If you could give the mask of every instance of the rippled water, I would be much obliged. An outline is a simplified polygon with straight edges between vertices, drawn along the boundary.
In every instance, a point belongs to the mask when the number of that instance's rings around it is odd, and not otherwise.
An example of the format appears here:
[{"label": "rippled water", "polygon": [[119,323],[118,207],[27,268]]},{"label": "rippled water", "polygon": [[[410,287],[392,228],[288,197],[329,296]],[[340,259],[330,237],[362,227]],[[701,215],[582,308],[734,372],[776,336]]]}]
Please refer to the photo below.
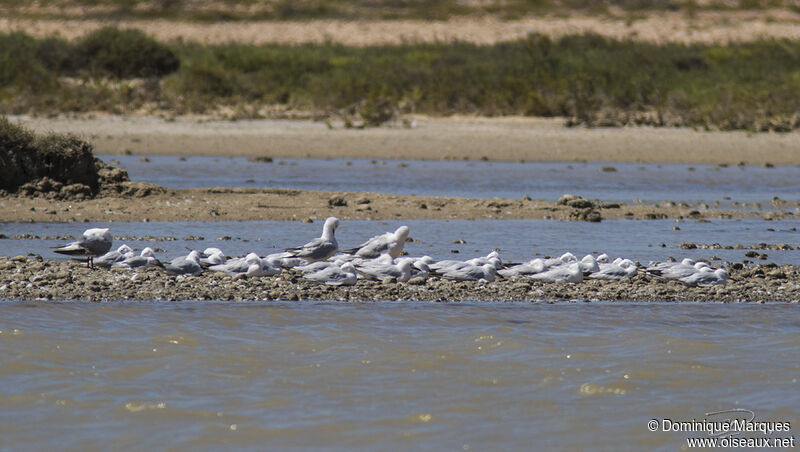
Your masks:
[{"label": "rippled water", "polygon": [[706,412],[734,408],[752,409],[759,420],[791,421],[794,436],[800,427],[799,349],[800,315],[796,305],[636,304],[447,304],[386,302],[355,304],[297,302],[293,303],[28,303],[4,302],[0,319],[0,447],[32,449],[159,449],[276,448],[476,450],[587,449],[620,450],[679,449],[686,434],[647,431],[649,419],[701,420]]},{"label": "rippled water", "polygon": [[149,162],[140,161],[141,156],[102,155],[103,160],[117,162],[128,171],[131,178],[174,188],[229,186],[273,187],[302,189],[362,191],[386,193],[485,198],[502,197],[514,199],[527,195],[533,198],[554,201],[565,193],[579,194],[587,198],[609,201],[631,201],[635,199],[651,202],[668,200],[692,202],[720,202],[721,207],[741,209],[741,205],[732,206],[731,201],[768,204],[774,196],[791,201],[800,201],[800,168],[789,166],[767,168],[748,166],[721,167],[708,165],[615,163],[589,162],[555,163],[547,162],[401,161],[380,161],[360,159],[279,159],[272,163],[250,162],[244,157],[148,156]]},{"label": "rippled water", "polygon": [[[607,253],[612,257],[625,257],[643,262],[664,260],[668,257],[717,258],[730,262],[744,260],[746,250],[704,249],[679,249],[681,242],[694,242],[702,244],[743,245],[751,246],[759,243],[800,245],[797,221],[786,220],[734,219],[707,222],[663,220],[616,220],[597,223],[542,220],[431,220],[383,221],[352,220],[342,221],[336,233],[341,248],[354,247],[373,235],[394,230],[403,223],[410,227],[410,236],[416,241],[406,244],[405,249],[413,256],[430,255],[437,259],[464,259],[484,255],[497,247],[505,261],[522,261],[543,256],[558,256],[568,251],[577,255]],[[161,258],[187,254],[187,247],[200,250],[213,246],[219,247],[229,255],[242,255],[252,251],[264,255],[304,243],[321,234],[321,221],[310,224],[278,221],[241,222],[89,223],[12,223],[0,224],[0,233],[10,236],[27,233],[42,236],[71,235],[78,238],[87,227],[109,227],[117,237],[134,236],[173,237],[175,241],[145,241],[125,240],[128,244],[138,249],[148,246],[159,249],[158,254]],[[65,258],[52,252],[51,247],[63,244],[63,240],[5,240],[0,240],[0,256],[37,253],[47,258]],[[769,262],[800,265],[800,250],[766,250]],[[202,237],[202,240],[183,240],[189,236]],[[230,240],[218,240],[224,236],[230,236]],[[453,243],[462,240],[466,243]]]}]

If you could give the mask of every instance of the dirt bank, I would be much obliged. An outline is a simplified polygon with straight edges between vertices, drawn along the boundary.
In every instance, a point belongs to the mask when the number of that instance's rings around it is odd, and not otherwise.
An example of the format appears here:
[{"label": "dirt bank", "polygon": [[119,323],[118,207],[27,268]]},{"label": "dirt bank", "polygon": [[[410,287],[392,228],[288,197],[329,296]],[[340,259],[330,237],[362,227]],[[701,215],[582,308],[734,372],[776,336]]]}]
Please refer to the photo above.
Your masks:
[{"label": "dirt bank", "polygon": [[585,281],[579,284],[545,284],[525,278],[517,278],[489,283],[475,282],[455,282],[433,278],[419,284],[360,281],[354,286],[336,288],[309,282],[288,271],[278,276],[238,279],[217,274],[206,274],[196,277],[172,277],[155,268],[138,273],[122,270],[91,270],[77,262],[46,260],[36,257],[0,257],[0,299],[23,300],[52,300],[81,299],[97,301],[112,300],[331,300],[354,301],[405,300],[444,301],[548,301],[569,300],[652,301],[797,302],[800,298],[800,268],[792,266],[777,267],[773,264],[758,266],[731,265],[728,269],[732,277],[726,286],[689,287],[679,282],[641,274],[622,281]]},{"label": "dirt bank", "polygon": [[387,127],[358,130],[337,128],[329,129],[324,123],[302,120],[211,121],[195,117],[180,117],[167,120],[153,117],[126,117],[99,115],[85,118],[42,118],[16,117],[12,119],[38,132],[66,132],[78,134],[92,143],[97,154],[117,154],[194,155],[400,159],[408,160],[481,159],[515,161],[591,161],[704,164],[751,164],[800,165],[800,132],[750,134],[746,132],[708,132],[689,129],[638,127],[610,128],[565,128],[563,120],[519,117],[489,118],[465,117],[436,118],[418,117],[413,128]]}]

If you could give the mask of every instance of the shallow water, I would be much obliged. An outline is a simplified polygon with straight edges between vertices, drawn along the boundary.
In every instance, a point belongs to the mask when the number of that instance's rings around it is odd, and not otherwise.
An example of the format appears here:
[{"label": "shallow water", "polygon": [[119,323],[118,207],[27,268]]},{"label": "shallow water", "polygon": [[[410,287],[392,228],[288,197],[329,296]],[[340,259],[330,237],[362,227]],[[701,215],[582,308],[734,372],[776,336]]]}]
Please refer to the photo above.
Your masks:
[{"label": "shallow water", "polygon": [[[681,242],[751,246],[759,243],[800,245],[800,234],[797,230],[797,222],[789,220],[731,219],[706,222],[663,220],[611,220],[598,223],[539,220],[429,220],[383,221],[352,220],[342,221],[336,235],[342,249],[356,246],[368,238],[406,224],[414,241],[406,244],[405,249],[412,256],[429,255],[437,259],[466,259],[487,254],[497,248],[504,260],[517,262],[544,256],[558,256],[568,251],[578,255],[606,253],[613,257],[624,257],[644,263],[664,260],[668,257],[718,259],[731,262],[744,260],[746,250],[704,249],[679,249]],[[249,222],[178,222],[58,223],[0,223],[0,233],[10,236],[27,233],[39,236],[80,236],[87,227],[109,227],[115,236],[175,237],[176,241],[123,241],[137,249],[150,245],[161,258],[187,254],[187,248],[202,250],[215,245],[231,256],[254,252],[264,255],[302,244],[320,235],[322,222],[306,223],[277,221],[253,221]],[[10,256],[37,252],[46,258],[65,258],[52,252],[51,247],[63,244],[64,240],[20,240],[2,239],[0,243],[0,255]],[[800,265],[800,250],[764,250],[770,263]],[[114,246],[118,246],[124,242],[116,240]],[[219,240],[228,235],[231,240]],[[466,243],[453,243],[462,240]]]},{"label": "shallow water", "polygon": [[758,420],[789,421],[796,437],[800,424],[797,350],[800,344],[800,312],[795,305],[639,304],[447,304],[390,302],[351,304],[298,302],[242,303],[29,303],[3,302],[0,323],[0,447],[15,449],[157,449],[278,448],[475,450],[588,449],[615,450],[677,450],[688,434],[647,431],[650,419],[701,420],[706,412],[736,408],[753,410]]},{"label": "shallow water", "polygon": [[148,156],[149,162],[141,162],[142,156],[101,155],[103,159],[125,168],[132,179],[174,188],[230,186],[265,187],[345,191],[358,191],[414,195],[486,198],[500,197],[518,199],[526,195],[536,199],[554,201],[566,193],[578,194],[586,198],[608,201],[629,202],[638,199],[646,202],[673,201],[719,203],[722,208],[748,209],[730,202],[761,203],[766,207],[774,196],[791,201],[800,201],[800,168],[789,166],[766,168],[751,166],[722,167],[706,165],[575,162],[568,163],[538,162],[409,161],[351,159],[277,159],[272,163],[249,162],[245,157],[161,156]]}]

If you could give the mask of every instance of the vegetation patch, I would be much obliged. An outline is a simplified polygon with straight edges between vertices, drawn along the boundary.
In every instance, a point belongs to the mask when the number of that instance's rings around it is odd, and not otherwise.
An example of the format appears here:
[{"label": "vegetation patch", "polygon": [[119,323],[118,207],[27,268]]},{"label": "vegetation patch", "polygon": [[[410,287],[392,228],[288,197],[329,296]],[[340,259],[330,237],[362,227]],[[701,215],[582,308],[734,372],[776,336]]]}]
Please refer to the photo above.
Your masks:
[{"label": "vegetation patch", "polygon": [[163,192],[163,188],[136,182],[130,182],[126,171],[106,164],[94,156],[92,145],[73,135],[52,134],[48,135],[37,135],[30,130],[13,123],[4,117],[0,117],[0,196],[12,193],[25,196],[44,197],[50,199],[88,199],[99,195],[114,194],[133,196],[145,196],[152,193]]},{"label": "vegetation patch", "polygon": [[176,114],[225,112],[230,119],[285,115],[287,111],[302,111],[320,119],[343,118],[354,125],[375,126],[410,113],[545,116],[569,117],[568,125],[607,126],[627,125],[686,126],[721,130],[790,131],[800,124],[797,100],[800,96],[800,40],[769,40],[727,45],[657,44],[607,38],[590,34],[566,36],[555,40],[535,33],[518,41],[487,45],[464,43],[411,43],[394,46],[350,47],[335,44],[275,45],[159,43],[139,33],[105,28],[73,43],[56,38],[36,39],[22,33],[0,34],[0,114],[106,111],[118,114],[144,110]]}]

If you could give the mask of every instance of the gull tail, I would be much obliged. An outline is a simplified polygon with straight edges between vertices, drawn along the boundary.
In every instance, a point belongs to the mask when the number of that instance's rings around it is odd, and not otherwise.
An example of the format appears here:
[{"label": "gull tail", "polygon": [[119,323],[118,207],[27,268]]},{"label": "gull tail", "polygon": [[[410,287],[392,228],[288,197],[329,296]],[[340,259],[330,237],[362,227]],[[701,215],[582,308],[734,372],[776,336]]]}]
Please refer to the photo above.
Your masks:
[{"label": "gull tail", "polygon": [[87,254],[87,250],[79,245],[75,244],[69,244],[62,246],[58,247],[54,247],[53,251],[56,253],[67,255],[85,256]]}]

